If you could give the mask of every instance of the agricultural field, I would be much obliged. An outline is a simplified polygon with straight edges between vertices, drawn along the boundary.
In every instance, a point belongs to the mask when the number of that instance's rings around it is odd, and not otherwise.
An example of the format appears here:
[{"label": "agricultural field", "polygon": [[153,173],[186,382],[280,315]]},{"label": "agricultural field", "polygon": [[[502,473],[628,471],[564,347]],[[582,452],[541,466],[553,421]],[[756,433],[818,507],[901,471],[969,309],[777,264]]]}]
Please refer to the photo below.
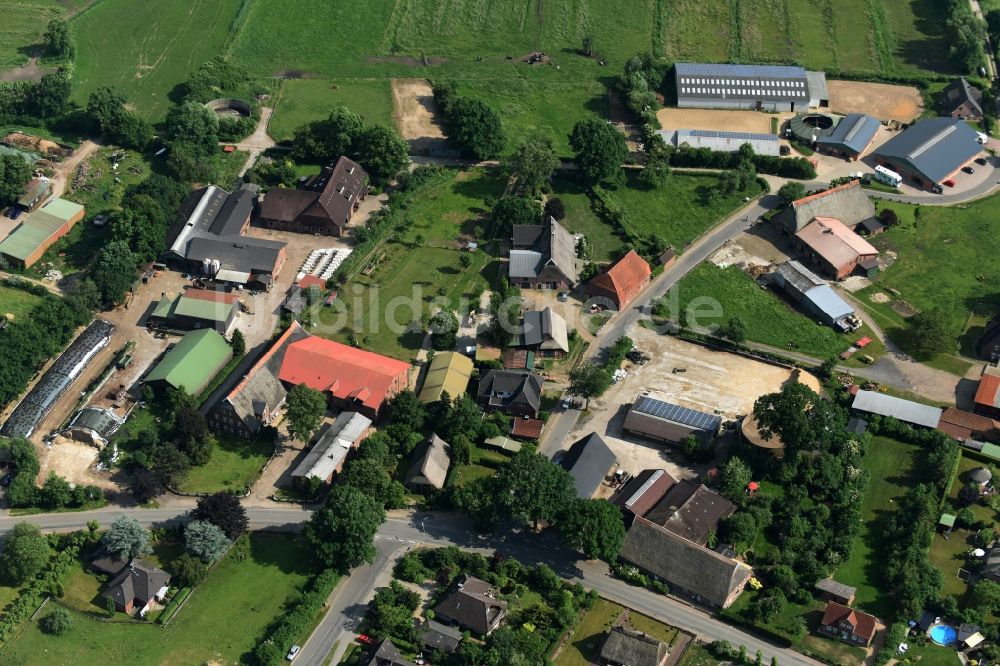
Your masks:
[{"label": "agricultural field", "polygon": [[49,21],[65,16],[67,12],[74,13],[88,4],[91,0],[70,0],[61,2],[57,0],[15,0],[3,3],[3,20],[0,24],[0,75],[7,69],[27,64],[32,54],[31,46],[41,35]]},{"label": "agricultural field", "polygon": [[326,118],[334,107],[343,105],[362,115],[367,124],[380,124],[392,126],[393,122],[393,110],[390,84],[387,79],[348,79],[304,78],[284,80],[274,105],[275,111],[269,123],[269,134],[277,141],[290,140],[297,128],[309,122]]},{"label": "agricultural field", "polygon": [[242,661],[268,625],[279,616],[287,599],[299,591],[313,572],[314,560],[304,542],[287,536],[252,534],[250,557],[242,562],[228,558],[219,563],[167,627],[98,622],[75,614],[71,629],[59,637],[43,634],[35,621],[5,650],[4,663],[36,663],[38,655],[45,654],[46,663],[102,666],[111,662],[154,666],[167,663],[235,663]]},{"label": "agricultural field", "polygon": [[873,285],[857,294],[859,300],[892,339],[905,337],[906,319],[903,314],[939,307],[947,312],[954,345],[928,364],[960,375],[969,369],[970,362],[959,356],[960,346],[968,353],[971,342],[962,339],[973,312],[981,319],[1000,311],[1000,267],[992,259],[1000,247],[995,230],[995,221],[1000,213],[1000,197],[994,196],[957,207],[919,207],[919,218],[914,217],[917,207],[893,202],[890,207],[899,215],[900,224],[871,240],[880,251],[896,253],[896,260],[886,271],[873,278]]},{"label": "agricultural field", "polygon": [[705,297],[716,300],[721,307],[721,318],[704,321],[703,325],[720,325],[733,316],[743,322],[748,340],[798,352],[822,359],[837,355],[849,346],[848,340],[834,332],[832,328],[820,325],[794,310],[775,295],[763,289],[737,266],[721,269],[711,264],[701,264],[681,280],[678,286],[680,307],[687,308],[692,301]]},{"label": "agricultural field", "polygon": [[0,317],[6,317],[15,321],[25,319],[34,308],[42,302],[42,298],[24,290],[0,285]]},{"label": "agricultural field", "polygon": [[144,0],[141,9],[129,0],[104,0],[80,16],[71,23],[78,44],[74,75],[74,99],[84,105],[90,93],[102,86],[115,86],[123,90],[142,116],[154,122],[163,120],[172,103],[171,93],[190,73],[222,51],[241,5],[241,0]]}]

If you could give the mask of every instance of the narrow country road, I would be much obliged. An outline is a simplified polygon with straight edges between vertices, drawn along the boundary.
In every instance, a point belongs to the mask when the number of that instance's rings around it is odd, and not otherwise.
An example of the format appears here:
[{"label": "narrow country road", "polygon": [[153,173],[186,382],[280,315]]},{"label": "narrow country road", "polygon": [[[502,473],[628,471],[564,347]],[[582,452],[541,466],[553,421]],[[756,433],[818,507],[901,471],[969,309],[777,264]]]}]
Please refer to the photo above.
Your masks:
[{"label": "narrow country road", "polygon": [[[725,623],[712,615],[676,599],[631,586],[610,576],[606,564],[594,561],[580,561],[578,554],[564,547],[552,531],[539,535],[528,533],[506,533],[493,536],[478,535],[465,515],[446,513],[393,512],[376,534],[377,559],[373,566],[359,568],[343,579],[331,596],[328,611],[306,643],[295,663],[321,666],[335,645],[340,652],[355,635],[351,632],[374,592],[372,588],[380,577],[384,578],[400,549],[420,544],[440,546],[453,545],[468,549],[502,552],[529,564],[545,563],[564,579],[584,584],[604,596],[664,622],[691,632],[704,641],[722,640],[746,645],[750,654],[759,649],[765,654],[765,662],[776,656],[783,666],[816,666],[817,662]],[[95,520],[105,529],[116,516],[126,513],[147,526],[164,526],[182,523],[194,501],[167,509],[128,509],[109,507],[91,511],[0,518],[0,536],[20,522],[29,521],[38,525],[46,532],[61,532],[85,529],[88,521]],[[252,507],[247,509],[251,530],[299,531],[312,514],[309,510],[298,507],[266,509]]]},{"label": "narrow country road", "polygon": [[233,145],[238,150],[249,153],[246,161],[239,175],[243,176],[252,168],[261,153],[276,146],[276,143],[268,133],[268,125],[274,109],[270,107],[262,107],[260,117],[254,132],[249,136],[238,142],[220,142],[221,146]]}]

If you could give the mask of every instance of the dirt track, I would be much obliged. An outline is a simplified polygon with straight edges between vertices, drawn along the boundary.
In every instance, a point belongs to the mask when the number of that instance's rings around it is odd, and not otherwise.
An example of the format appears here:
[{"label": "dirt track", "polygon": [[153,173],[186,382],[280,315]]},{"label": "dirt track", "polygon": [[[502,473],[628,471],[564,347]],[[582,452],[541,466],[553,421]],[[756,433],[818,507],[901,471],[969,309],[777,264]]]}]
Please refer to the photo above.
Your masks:
[{"label": "dirt track", "polygon": [[918,117],[923,110],[923,100],[918,90],[913,87],[887,84],[852,81],[840,81],[830,80],[828,84],[831,111],[838,113],[867,113],[881,120],[894,119],[903,122],[909,122]]},{"label": "dirt track", "polygon": [[437,111],[430,83],[424,79],[393,79],[391,83],[394,103],[394,117],[402,138],[408,141],[413,148],[443,139],[444,135],[435,118]]}]

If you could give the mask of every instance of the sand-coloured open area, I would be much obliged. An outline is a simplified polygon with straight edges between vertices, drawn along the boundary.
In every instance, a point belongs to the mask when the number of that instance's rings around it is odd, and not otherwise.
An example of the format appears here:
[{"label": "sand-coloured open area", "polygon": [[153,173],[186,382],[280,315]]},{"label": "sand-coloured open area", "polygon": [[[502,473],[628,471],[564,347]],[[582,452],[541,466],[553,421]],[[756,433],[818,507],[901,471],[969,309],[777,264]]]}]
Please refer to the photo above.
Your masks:
[{"label": "sand-coloured open area", "polygon": [[892,119],[902,122],[911,122],[923,112],[923,99],[920,93],[915,87],[870,82],[829,80],[828,85],[830,111],[843,114],[856,112],[869,114],[882,121]]},{"label": "sand-coloured open area", "polygon": [[690,129],[760,133],[771,134],[771,118],[779,117],[779,123],[795,114],[772,114],[755,111],[724,110],[677,108],[663,108],[656,113],[662,127],[669,130]]},{"label": "sand-coloured open area", "polygon": [[424,79],[393,79],[391,83],[393,97],[395,122],[402,138],[410,143],[412,147],[420,147],[430,142],[441,141],[444,137],[443,131],[437,123],[435,115],[437,111],[430,83]]}]

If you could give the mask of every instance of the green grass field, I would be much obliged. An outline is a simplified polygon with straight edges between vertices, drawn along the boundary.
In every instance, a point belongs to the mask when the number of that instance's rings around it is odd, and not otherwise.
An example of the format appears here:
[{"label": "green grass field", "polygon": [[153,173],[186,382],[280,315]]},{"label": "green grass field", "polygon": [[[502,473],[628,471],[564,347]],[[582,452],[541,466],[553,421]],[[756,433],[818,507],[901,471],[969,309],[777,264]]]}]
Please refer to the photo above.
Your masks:
[{"label": "green grass field", "polygon": [[49,21],[66,15],[66,13],[78,11],[83,5],[90,4],[88,0],[11,0],[3,3],[3,20],[0,24],[0,71],[27,63],[29,58],[30,47],[40,37]]},{"label": "green grass field", "polygon": [[[685,309],[696,299],[707,297],[721,304],[721,318],[705,317],[699,322],[700,326],[720,325],[731,317],[736,317],[743,322],[748,340],[787,349],[790,343],[795,351],[824,359],[844,351],[849,345],[848,340],[834,332],[830,327],[820,325],[795,311],[775,295],[763,289],[737,266],[722,269],[705,262],[682,279],[678,285],[680,306]],[[693,325],[692,317],[689,313],[689,322]]]},{"label": "green grass field", "polygon": [[274,105],[275,111],[269,123],[269,134],[278,141],[291,139],[295,129],[311,121],[326,118],[335,106],[344,105],[363,116],[366,123],[393,126],[393,105],[390,82],[386,79],[346,79],[310,78],[306,79],[293,79],[284,81]]},{"label": "green grass field", "polygon": [[552,196],[561,199],[565,206],[566,216],[560,223],[571,233],[583,233],[589,242],[592,260],[596,262],[607,262],[618,256],[618,250],[625,241],[616,236],[615,229],[606,223],[593,212],[590,196],[567,172],[558,172],[552,181]]},{"label": "green grass field", "polygon": [[[555,661],[556,666],[587,666],[597,660],[607,631],[619,616],[627,610],[622,606],[601,598],[590,610],[585,613],[573,629],[566,646]],[[671,645],[678,635],[679,630],[632,611],[630,615],[630,621],[633,627]]]},{"label": "green grass field", "polygon": [[21,320],[27,317],[33,308],[42,302],[42,298],[23,290],[0,285],[0,317],[11,313],[16,321]]},{"label": "green grass field", "polygon": [[[920,207],[920,218],[914,218],[915,207],[897,203],[888,205],[899,214],[900,224],[871,241],[879,250],[896,252],[897,259],[885,272],[875,277],[873,286],[858,293],[858,298],[890,337],[900,338],[907,321],[893,307],[895,301],[902,300],[918,311],[942,306],[948,313],[954,343],[929,364],[962,375],[970,364],[957,356],[960,350],[960,340],[973,309],[984,317],[1000,311],[1000,267],[991,259],[1000,248],[1000,241],[994,231],[994,222],[1000,214],[1000,197],[994,196],[959,207]],[[891,302],[876,302],[871,298],[878,293],[877,299]],[[899,298],[892,294],[889,289],[897,290]]]},{"label": "green grass field", "polygon": [[264,438],[249,441],[221,435],[212,450],[211,458],[205,465],[193,467],[178,489],[187,492],[211,493],[222,491],[234,491],[241,492],[259,478],[261,468],[274,451],[273,444]]},{"label": "green grass field", "polygon": [[883,524],[894,509],[893,500],[904,495],[912,484],[912,475],[922,455],[918,446],[883,437],[874,437],[862,461],[863,468],[870,474],[869,485],[863,500],[862,513],[863,526],[853,542],[849,558],[838,568],[834,577],[837,581],[857,588],[856,605],[881,617],[890,616],[893,610],[892,601],[882,587],[880,553],[883,546]]},{"label": "green grass field", "polygon": [[157,666],[161,664],[234,663],[247,661],[250,649],[269,624],[277,618],[286,600],[300,589],[307,580],[314,565],[310,551],[303,542],[286,536],[255,534],[251,537],[252,557],[242,562],[227,559],[218,564],[192,598],[167,627],[101,623],[75,614],[71,630],[56,638],[41,633],[35,621],[8,648],[4,655],[4,663],[19,664],[37,663],[42,654],[46,663],[102,666],[111,663]]},{"label": "green grass field", "polygon": [[102,86],[115,86],[125,91],[141,115],[152,121],[162,121],[172,103],[168,95],[196,69],[222,51],[242,0],[104,0],[71,23],[78,44],[74,76],[74,99],[84,105],[91,92]]}]

